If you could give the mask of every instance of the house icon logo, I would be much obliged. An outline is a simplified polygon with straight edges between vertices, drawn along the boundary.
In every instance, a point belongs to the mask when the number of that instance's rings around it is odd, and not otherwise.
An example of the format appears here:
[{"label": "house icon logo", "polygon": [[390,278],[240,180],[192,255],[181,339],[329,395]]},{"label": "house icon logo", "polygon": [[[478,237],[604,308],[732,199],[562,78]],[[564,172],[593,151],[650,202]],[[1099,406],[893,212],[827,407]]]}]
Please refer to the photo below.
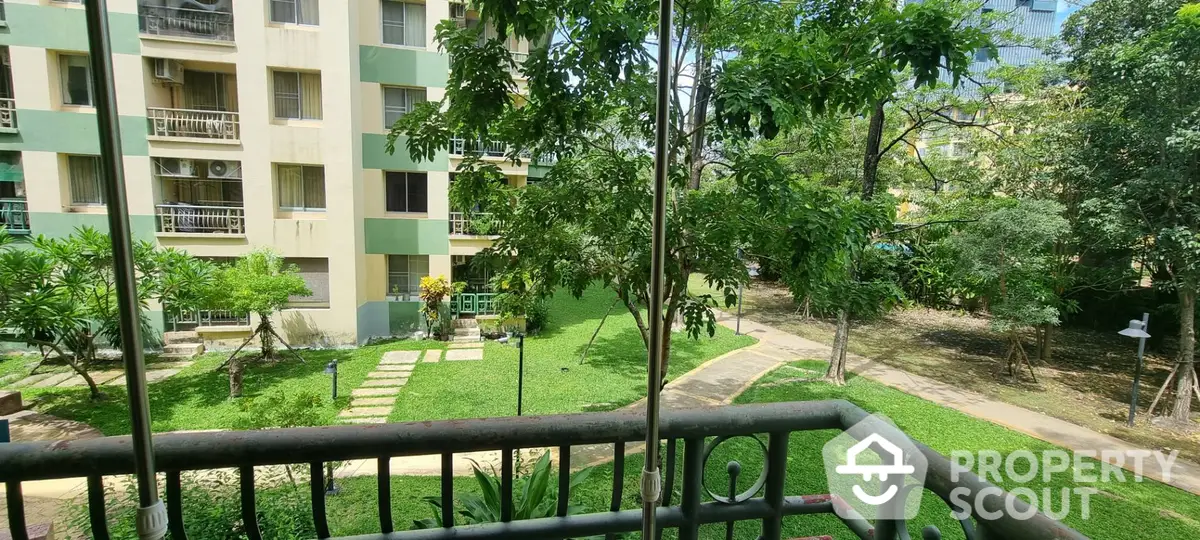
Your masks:
[{"label": "house icon logo", "polygon": [[844,518],[861,517],[884,519],[914,519],[919,511],[927,465],[925,457],[910,440],[885,417],[872,415],[853,425],[825,444],[822,452],[825,463],[829,493],[840,502],[834,505],[834,511]]},{"label": "house icon logo", "polygon": [[[847,452],[846,458],[847,464],[835,466],[835,471],[840,474],[847,475],[861,475],[864,482],[869,480],[876,475],[882,483],[887,481],[889,475],[903,475],[915,473],[915,466],[903,464],[903,452],[900,448],[877,433],[872,433],[868,437],[851,447]],[[856,484],[852,487],[853,494],[860,500],[867,504],[875,506],[881,505],[892,499],[899,490],[899,486],[895,482],[888,485],[885,491],[881,495],[873,496],[865,492],[862,487]],[[856,463],[858,456],[869,449],[872,444],[876,444],[891,456],[892,464],[870,465]]]}]

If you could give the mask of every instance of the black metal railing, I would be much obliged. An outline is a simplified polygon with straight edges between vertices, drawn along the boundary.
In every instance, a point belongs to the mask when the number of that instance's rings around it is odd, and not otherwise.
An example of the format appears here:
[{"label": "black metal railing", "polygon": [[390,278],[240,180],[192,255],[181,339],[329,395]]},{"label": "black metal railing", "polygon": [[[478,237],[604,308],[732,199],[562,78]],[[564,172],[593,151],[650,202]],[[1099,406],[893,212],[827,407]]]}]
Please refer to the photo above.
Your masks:
[{"label": "black metal railing", "polygon": [[[161,435],[154,438],[154,455],[158,468],[165,473],[171,539],[184,540],[186,521],[180,497],[182,471],[235,468],[239,471],[243,525],[250,539],[261,538],[256,517],[254,466],[308,464],[311,471],[312,515],[319,538],[329,538],[321,470],[327,462],[360,459],[377,459],[378,506],[381,534],[357,536],[355,540],[468,538],[489,539],[559,538],[618,534],[640,530],[641,510],[622,510],[626,444],[639,444],[647,426],[641,412],[617,411],[537,417],[516,417],[432,422]],[[783,517],[810,514],[833,514],[840,500],[829,495],[785,494],[790,433],[800,431],[850,428],[869,416],[861,409],[845,401],[818,401],[718,407],[666,412],[661,421],[661,438],[667,442],[664,499],[656,514],[659,527],[678,530],[680,540],[696,539],[701,524],[761,521],[762,539],[779,540]],[[106,540],[104,476],[133,474],[133,456],[129,437],[107,437],[70,443],[44,442],[0,445],[0,480],[6,483],[10,529],[14,539],[25,539],[22,481],[86,477],[93,536]],[[558,448],[560,485],[569,485],[571,447],[611,443],[614,470],[610,511],[567,516],[566,497],[560,497],[556,517],[513,522],[513,452],[531,448]],[[390,458],[440,454],[442,479],[440,497],[445,528],[392,533]],[[708,459],[706,440],[766,434],[762,490],[736,498],[735,502],[704,501],[704,473]],[[453,458],[456,453],[501,450],[501,523],[454,526]],[[1039,513],[1026,520],[1005,513],[1006,504],[1023,513],[1030,506],[1009,494],[983,499],[982,511],[999,512],[998,519],[967,518],[961,522],[966,538],[1085,538],[1074,530]],[[967,472],[952,481],[950,461],[925,446],[915,445],[928,461],[925,488],[947,501],[953,488],[968,496],[995,487]],[[838,518],[859,538],[897,538],[904,522]],[[682,443],[681,501],[672,501],[680,439]],[[896,429],[881,423],[881,431]]]}]

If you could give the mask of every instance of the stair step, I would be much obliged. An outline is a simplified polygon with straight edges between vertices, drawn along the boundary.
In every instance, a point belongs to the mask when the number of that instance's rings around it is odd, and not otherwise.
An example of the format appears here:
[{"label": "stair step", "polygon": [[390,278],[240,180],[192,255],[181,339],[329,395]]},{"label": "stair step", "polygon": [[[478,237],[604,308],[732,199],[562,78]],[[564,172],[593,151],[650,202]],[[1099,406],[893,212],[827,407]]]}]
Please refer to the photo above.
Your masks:
[{"label": "stair step", "polygon": [[164,332],[163,337],[164,343],[169,344],[202,343],[202,339],[198,333],[194,331],[174,331],[172,332]]},{"label": "stair step", "polygon": [[478,328],[478,320],[471,318],[460,318],[454,320],[453,325],[456,328]]},{"label": "stair step", "polygon": [[181,359],[190,359],[203,353],[205,349],[204,345],[199,343],[171,343],[164,346],[163,353],[160,357],[164,358]]}]

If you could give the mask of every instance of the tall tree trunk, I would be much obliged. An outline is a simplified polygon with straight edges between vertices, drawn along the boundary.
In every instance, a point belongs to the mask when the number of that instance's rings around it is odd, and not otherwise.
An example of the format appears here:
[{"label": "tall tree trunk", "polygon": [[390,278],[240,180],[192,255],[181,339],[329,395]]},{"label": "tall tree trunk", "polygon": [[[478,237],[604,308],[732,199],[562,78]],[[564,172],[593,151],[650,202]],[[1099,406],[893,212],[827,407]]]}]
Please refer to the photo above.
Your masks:
[{"label": "tall tree trunk", "polygon": [[260,321],[259,332],[262,358],[267,359],[274,358],[276,354],[271,323],[270,318],[270,314],[260,314]]},{"label": "tall tree trunk", "polygon": [[826,381],[834,384],[840,386],[845,384],[845,376],[846,350],[848,342],[848,336],[850,329],[850,320],[848,312],[843,309],[838,312],[837,327],[830,359],[830,364],[824,377]]},{"label": "tall tree trunk", "polygon": [[874,197],[879,164],[881,157],[880,152],[885,120],[885,113],[884,109],[885,99],[876,102],[870,118],[863,164],[863,180],[862,199],[869,201]]},{"label": "tall tree trunk", "polygon": [[709,73],[711,69],[712,58],[705,46],[699,45],[698,50],[699,62],[697,68],[695,99],[695,105],[692,117],[692,135],[690,153],[690,168],[689,189],[696,190],[700,189],[701,173],[703,165],[703,151],[706,139],[704,125],[707,120],[707,111],[710,99]]},{"label": "tall tree trunk", "polygon": [[1193,392],[1193,381],[1195,377],[1194,363],[1195,355],[1195,331],[1194,327],[1196,292],[1194,288],[1184,285],[1180,285],[1179,289],[1180,343],[1179,370],[1176,381],[1175,400],[1171,415],[1172,419],[1179,422],[1186,422],[1190,420],[1190,411]]},{"label": "tall tree trunk", "polygon": [[1039,360],[1046,364],[1050,363],[1053,357],[1053,335],[1055,326],[1051,324],[1044,325],[1040,336],[1041,340],[1039,344]]}]

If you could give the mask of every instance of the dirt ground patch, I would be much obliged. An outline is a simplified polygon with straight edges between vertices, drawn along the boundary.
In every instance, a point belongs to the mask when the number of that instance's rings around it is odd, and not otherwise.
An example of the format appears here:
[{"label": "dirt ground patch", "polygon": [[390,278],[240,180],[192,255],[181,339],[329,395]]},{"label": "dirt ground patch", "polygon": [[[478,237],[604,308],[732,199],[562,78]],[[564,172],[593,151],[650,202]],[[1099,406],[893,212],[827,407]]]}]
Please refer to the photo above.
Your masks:
[{"label": "dirt ground patch", "polygon": [[[1148,352],[1139,392],[1139,419],[1134,429],[1125,426],[1136,355],[1136,341],[1116,335],[1068,327],[1056,329],[1053,360],[1044,364],[1035,362],[1038,384],[1030,380],[1027,373],[1015,381],[1004,372],[1005,337],[990,330],[986,318],[967,314],[919,308],[900,310],[881,320],[858,324],[852,328],[849,344],[851,352],[885,364],[1081,425],[1150,449],[1179,450],[1183,458],[1200,462],[1200,431],[1183,431],[1151,425],[1144,413],[1170,370],[1172,358],[1154,351]],[[802,317],[786,288],[772,282],[755,282],[744,291],[743,317],[822,343],[831,344],[834,332],[833,320]],[[692,278],[691,291],[701,293],[706,290],[701,278]],[[1032,332],[1023,344],[1032,357],[1035,347]]]}]

